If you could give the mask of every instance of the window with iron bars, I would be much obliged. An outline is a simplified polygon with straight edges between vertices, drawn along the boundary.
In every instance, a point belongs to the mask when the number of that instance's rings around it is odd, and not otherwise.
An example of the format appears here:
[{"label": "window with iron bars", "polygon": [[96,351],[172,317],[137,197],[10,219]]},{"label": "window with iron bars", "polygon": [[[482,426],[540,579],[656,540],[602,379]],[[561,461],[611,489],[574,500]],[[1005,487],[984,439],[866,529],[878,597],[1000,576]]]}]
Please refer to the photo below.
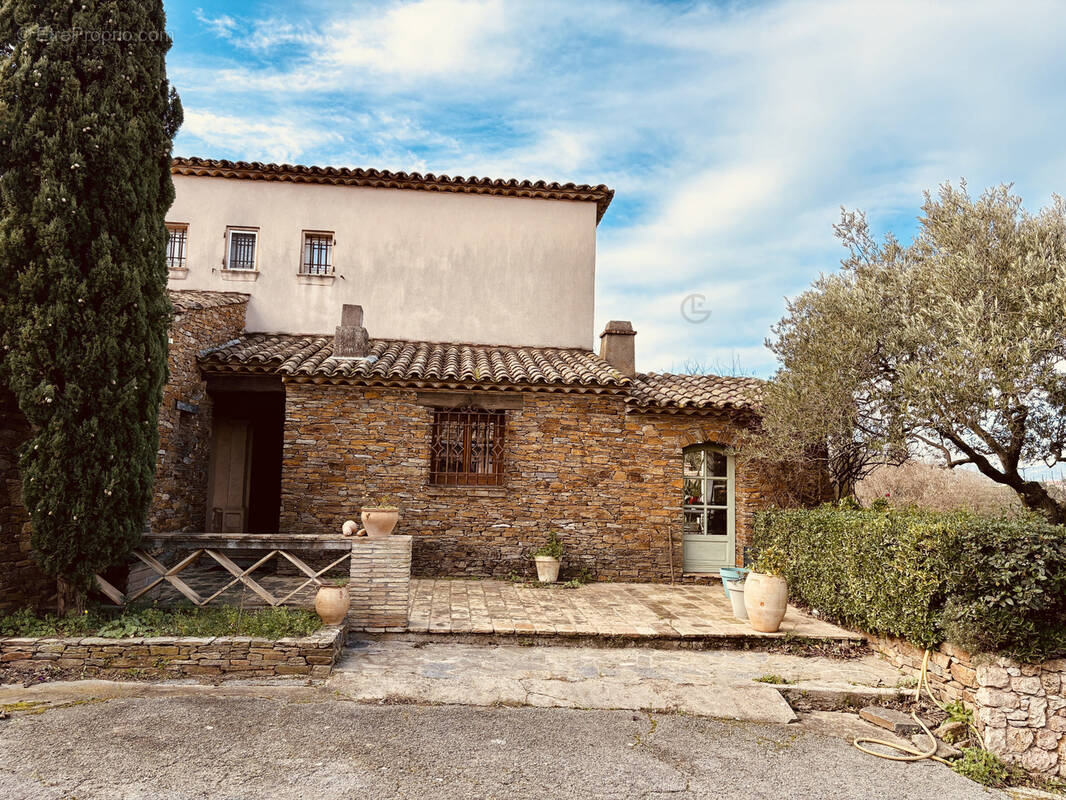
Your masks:
[{"label": "window with iron bars", "polygon": [[334,237],[332,233],[313,232],[304,234],[303,258],[301,264],[301,273],[309,275],[331,275],[333,271],[333,264],[332,255],[334,243]]},{"label": "window with iron bars", "polygon": [[431,483],[445,485],[475,486],[484,485],[502,485],[505,420],[504,412],[471,408],[435,410],[431,451]]},{"label": "window with iron bars", "polygon": [[229,230],[229,249],[226,267],[231,270],[256,270],[256,262],[257,230]]},{"label": "window with iron bars", "polygon": [[185,269],[186,263],[187,226],[167,224],[166,261],[168,269]]}]

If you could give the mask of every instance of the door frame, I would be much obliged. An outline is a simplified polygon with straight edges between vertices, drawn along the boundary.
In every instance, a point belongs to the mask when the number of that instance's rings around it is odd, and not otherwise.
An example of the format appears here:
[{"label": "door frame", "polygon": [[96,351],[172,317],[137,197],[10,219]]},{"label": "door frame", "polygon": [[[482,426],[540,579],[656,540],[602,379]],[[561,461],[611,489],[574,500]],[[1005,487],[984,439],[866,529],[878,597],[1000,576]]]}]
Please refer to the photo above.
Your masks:
[{"label": "door frame", "polygon": [[[682,519],[682,574],[706,574],[710,572],[716,572],[719,567],[731,567],[736,565],[736,489],[735,458],[733,449],[710,441],[686,446],[682,451],[681,473],[682,477],[681,503]],[[726,535],[723,540],[721,536],[711,536],[704,533],[690,534],[685,531],[685,456],[694,451],[707,451],[719,453],[726,458],[726,525]],[[721,558],[708,560],[696,558],[689,554],[690,544],[695,545],[706,545],[718,544],[726,546]],[[701,524],[705,527],[707,519],[707,510],[714,510],[714,506],[706,502],[698,506],[703,512]],[[700,480],[709,483],[715,476],[706,475],[705,467],[701,467]]]}]

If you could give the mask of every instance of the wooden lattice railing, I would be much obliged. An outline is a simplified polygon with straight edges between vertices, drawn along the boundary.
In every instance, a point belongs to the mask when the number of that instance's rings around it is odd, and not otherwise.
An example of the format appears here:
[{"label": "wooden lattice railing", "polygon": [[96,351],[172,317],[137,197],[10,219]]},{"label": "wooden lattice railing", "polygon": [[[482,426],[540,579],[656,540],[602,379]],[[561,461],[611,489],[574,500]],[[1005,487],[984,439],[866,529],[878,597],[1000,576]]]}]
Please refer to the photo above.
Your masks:
[{"label": "wooden lattice railing", "polygon": [[[196,606],[207,605],[239,583],[249,589],[270,606],[279,606],[288,602],[311,584],[321,585],[323,576],[351,559],[351,540],[344,537],[272,534],[194,533],[145,534],[140,546],[133,551],[133,557],[146,566],[155,577],[142,586],[125,594],[99,574],[95,576],[98,589],[115,604],[121,606],[135,601],[162,584],[167,583]],[[253,578],[252,574],[274,559],[281,557],[307,578],[298,587],[278,597]],[[205,595],[198,592],[180,577],[181,573],[202,558],[212,559],[233,577],[224,586]],[[340,554],[326,566],[316,570],[294,553]],[[225,551],[255,552],[264,551],[264,555],[247,568],[240,567]],[[151,552],[190,552],[171,566],[165,564]]]}]

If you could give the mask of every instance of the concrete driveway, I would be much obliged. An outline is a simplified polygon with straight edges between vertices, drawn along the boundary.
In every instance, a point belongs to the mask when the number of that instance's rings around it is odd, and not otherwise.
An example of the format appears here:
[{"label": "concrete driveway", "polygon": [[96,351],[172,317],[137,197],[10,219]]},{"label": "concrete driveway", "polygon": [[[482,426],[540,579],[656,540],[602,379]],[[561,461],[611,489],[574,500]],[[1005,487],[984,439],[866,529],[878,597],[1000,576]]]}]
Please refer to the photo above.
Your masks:
[{"label": "concrete driveway", "polygon": [[244,694],[199,687],[170,687],[167,692],[72,704],[39,712],[18,711],[0,725],[0,797],[16,800],[225,798],[231,800],[338,798],[625,798],[853,798],[928,800],[1004,797],[991,793],[936,764],[908,765],[871,758],[853,749],[846,741],[809,731],[800,726],[717,721],[689,716],[621,711],[358,704],[321,690],[293,688],[287,691],[248,687]]}]

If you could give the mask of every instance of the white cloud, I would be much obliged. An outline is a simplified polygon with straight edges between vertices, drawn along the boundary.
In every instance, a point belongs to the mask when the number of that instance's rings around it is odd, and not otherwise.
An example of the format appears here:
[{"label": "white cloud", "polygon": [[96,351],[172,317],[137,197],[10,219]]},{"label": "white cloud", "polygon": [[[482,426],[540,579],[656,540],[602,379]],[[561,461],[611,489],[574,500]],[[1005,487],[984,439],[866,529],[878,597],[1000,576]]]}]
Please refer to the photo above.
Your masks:
[{"label": "white cloud", "polygon": [[251,122],[248,118],[197,110],[186,110],[182,132],[184,137],[193,138],[207,147],[241,155],[233,157],[245,160],[279,161],[284,162],[297,160],[298,156],[314,148],[343,141],[343,137],[338,131],[313,128],[295,123],[292,116],[268,119],[261,118]]},{"label": "white cloud", "polygon": [[194,12],[196,19],[202,23],[213,33],[218,36],[225,38],[230,38],[238,27],[236,20],[229,16],[224,14],[217,17],[209,17],[203,10],[198,8]]}]

